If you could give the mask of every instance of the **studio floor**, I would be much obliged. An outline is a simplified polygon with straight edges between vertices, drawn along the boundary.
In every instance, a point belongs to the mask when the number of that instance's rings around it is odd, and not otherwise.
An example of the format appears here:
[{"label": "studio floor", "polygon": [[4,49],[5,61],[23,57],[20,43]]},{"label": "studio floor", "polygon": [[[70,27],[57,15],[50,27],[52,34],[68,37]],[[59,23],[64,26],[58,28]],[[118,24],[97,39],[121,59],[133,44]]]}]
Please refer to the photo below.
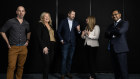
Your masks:
[{"label": "studio floor", "polygon": [[[113,73],[96,73],[97,79],[114,79],[114,77]],[[42,74],[23,74],[23,79],[43,79],[42,76]],[[73,79],[88,79],[88,74],[82,74],[76,73],[72,73]],[[59,73],[55,73],[53,74],[49,74],[49,79],[60,79],[60,75],[61,76]],[[129,74],[129,79],[140,79],[140,74]],[[6,79],[6,74],[0,74],[0,79]],[[65,79],[70,79],[66,77],[65,77]]]}]

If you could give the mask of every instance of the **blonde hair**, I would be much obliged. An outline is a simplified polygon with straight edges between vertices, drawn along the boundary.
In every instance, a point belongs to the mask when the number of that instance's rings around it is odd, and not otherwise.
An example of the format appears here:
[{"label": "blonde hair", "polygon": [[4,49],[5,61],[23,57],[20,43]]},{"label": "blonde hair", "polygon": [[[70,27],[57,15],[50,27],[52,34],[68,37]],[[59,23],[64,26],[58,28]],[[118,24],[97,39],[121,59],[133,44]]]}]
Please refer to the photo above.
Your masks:
[{"label": "blonde hair", "polygon": [[88,16],[87,18],[88,22],[86,28],[86,30],[92,31],[93,30],[95,26],[96,20],[94,16]]},{"label": "blonde hair", "polygon": [[50,19],[49,18],[49,22],[48,22],[51,27],[52,25],[52,21],[50,13],[46,12],[42,12],[40,16],[40,21],[38,22],[45,24],[44,22],[44,18],[45,14],[48,14]]}]

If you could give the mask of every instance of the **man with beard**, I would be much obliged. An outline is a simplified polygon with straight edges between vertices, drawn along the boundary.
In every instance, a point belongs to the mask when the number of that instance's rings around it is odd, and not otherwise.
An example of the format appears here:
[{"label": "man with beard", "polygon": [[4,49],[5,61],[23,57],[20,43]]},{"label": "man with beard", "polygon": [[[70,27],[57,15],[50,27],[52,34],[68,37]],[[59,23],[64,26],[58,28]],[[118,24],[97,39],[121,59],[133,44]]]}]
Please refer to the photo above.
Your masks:
[{"label": "man with beard", "polygon": [[[14,79],[14,73],[16,66],[16,62],[17,64],[16,79],[22,79],[23,69],[24,64],[26,60],[27,54],[27,47],[29,42],[30,36],[29,24],[24,18],[24,16],[26,12],[25,13],[25,8],[22,6],[18,6],[17,10],[16,11],[17,17],[15,18],[13,18],[7,21],[1,29],[0,31],[2,36],[6,42],[9,49],[8,52],[8,62],[7,75],[7,79]],[[9,34],[7,38],[6,32],[10,33]]]}]

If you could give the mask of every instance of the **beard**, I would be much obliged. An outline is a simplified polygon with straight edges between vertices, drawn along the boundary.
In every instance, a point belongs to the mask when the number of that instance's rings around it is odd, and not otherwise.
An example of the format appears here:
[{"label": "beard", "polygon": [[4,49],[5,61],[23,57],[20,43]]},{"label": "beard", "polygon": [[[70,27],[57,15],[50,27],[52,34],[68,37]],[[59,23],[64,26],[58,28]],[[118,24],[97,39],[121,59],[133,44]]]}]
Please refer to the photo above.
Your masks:
[{"label": "beard", "polygon": [[71,20],[74,20],[75,17],[70,17]]},{"label": "beard", "polygon": [[18,15],[18,18],[23,19],[24,16],[22,15]]}]

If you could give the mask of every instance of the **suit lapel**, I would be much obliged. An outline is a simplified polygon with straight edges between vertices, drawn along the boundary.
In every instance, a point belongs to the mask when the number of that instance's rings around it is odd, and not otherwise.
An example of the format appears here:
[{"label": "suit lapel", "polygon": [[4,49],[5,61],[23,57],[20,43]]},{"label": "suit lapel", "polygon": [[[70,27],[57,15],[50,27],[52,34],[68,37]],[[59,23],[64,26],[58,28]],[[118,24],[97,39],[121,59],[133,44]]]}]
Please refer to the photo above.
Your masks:
[{"label": "suit lapel", "polygon": [[74,19],[73,21],[71,30],[73,30],[74,26]]},{"label": "suit lapel", "polygon": [[116,26],[116,27],[120,28],[120,25],[122,21],[121,19]]},{"label": "suit lapel", "polygon": [[70,30],[69,26],[68,19],[66,19],[66,25],[67,23],[66,28],[69,29],[70,32]]}]

